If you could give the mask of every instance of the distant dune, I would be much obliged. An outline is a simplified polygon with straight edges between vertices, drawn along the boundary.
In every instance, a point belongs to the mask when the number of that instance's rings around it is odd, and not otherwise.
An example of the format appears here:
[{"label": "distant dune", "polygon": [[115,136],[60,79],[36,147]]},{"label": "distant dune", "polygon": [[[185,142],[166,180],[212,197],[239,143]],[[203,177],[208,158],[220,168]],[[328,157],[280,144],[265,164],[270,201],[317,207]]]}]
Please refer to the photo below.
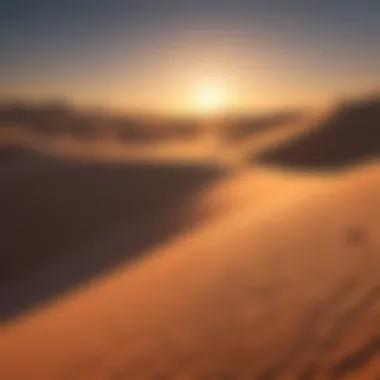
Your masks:
[{"label": "distant dune", "polygon": [[347,102],[338,107],[329,114],[318,128],[314,128],[310,133],[306,133],[273,149],[264,152],[253,159],[262,163],[289,166],[309,168],[346,166],[359,161],[379,156],[380,152],[380,97],[358,101]]},{"label": "distant dune", "polygon": [[298,111],[288,111],[286,112],[275,112],[257,116],[253,115],[244,117],[242,116],[235,116],[227,117],[222,121],[225,125],[221,133],[224,141],[232,143],[240,142],[253,137],[257,134],[265,133],[272,130],[272,129],[281,128],[292,123],[296,123],[302,116],[302,112]]}]

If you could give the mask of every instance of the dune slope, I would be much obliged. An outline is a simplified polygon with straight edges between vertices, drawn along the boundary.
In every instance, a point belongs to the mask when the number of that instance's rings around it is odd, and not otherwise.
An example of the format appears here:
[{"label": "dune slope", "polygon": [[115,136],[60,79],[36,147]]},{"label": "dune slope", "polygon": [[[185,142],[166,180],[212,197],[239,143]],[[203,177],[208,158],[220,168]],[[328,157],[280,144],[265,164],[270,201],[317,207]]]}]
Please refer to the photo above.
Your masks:
[{"label": "dune slope", "polygon": [[370,98],[341,105],[330,112],[317,128],[312,129],[309,133],[305,133],[274,148],[266,151],[253,159],[256,161],[278,165],[308,168],[326,168],[347,166],[357,161],[380,156],[380,98]]},{"label": "dune slope", "polygon": [[205,226],[164,246],[134,267],[119,268],[117,272],[77,293],[16,321],[2,325],[0,332],[0,378],[12,380],[77,379],[204,379],[350,378],[373,379],[379,375],[379,304],[380,286],[378,275],[380,260],[380,196],[377,190],[380,184],[380,166],[372,165],[335,178],[304,186],[292,186],[286,195],[240,207]]},{"label": "dune slope", "polygon": [[168,239],[197,222],[191,215],[191,200],[197,193],[217,179],[222,171],[213,165],[166,162],[109,162],[56,158],[15,147],[4,148],[0,149],[0,169],[1,173],[0,202],[0,319],[9,317],[23,310],[107,271],[126,261],[138,259],[142,252]]}]

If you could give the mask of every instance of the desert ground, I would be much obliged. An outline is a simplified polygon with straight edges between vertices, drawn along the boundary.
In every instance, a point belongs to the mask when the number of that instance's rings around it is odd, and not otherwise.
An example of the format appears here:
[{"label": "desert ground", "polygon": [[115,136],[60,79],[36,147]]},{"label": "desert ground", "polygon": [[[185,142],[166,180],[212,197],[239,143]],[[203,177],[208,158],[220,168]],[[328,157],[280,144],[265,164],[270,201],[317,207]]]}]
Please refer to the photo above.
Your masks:
[{"label": "desert ground", "polygon": [[1,248],[0,297],[0,379],[14,380],[129,379],[137,380],[266,379],[380,379],[380,162],[378,158],[380,143],[380,101],[366,99],[283,123],[281,127],[260,129],[239,139],[200,143],[184,150],[174,143],[169,155],[156,153],[158,149],[125,153],[121,146],[101,148],[92,140],[72,144],[52,136],[42,140],[16,130],[5,129],[0,157]]}]

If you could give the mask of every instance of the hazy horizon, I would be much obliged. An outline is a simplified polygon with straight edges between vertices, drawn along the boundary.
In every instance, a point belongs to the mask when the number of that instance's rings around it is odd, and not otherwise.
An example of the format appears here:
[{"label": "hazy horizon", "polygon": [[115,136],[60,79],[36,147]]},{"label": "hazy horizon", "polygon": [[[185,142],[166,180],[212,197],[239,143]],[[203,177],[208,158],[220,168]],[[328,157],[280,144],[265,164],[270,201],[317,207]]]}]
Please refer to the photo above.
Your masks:
[{"label": "hazy horizon", "polygon": [[102,105],[120,110],[173,114],[196,114],[213,107],[224,111],[241,112],[317,106],[340,97],[354,96],[380,86],[380,48],[378,44],[380,4],[374,1],[267,1],[207,1],[187,3],[175,1],[122,1],[114,0],[104,3],[100,1],[61,2],[42,0],[32,2],[7,0],[3,5],[0,17],[2,60],[0,64],[0,98],[19,98],[31,100],[40,100],[58,97],[68,99],[77,105]]}]

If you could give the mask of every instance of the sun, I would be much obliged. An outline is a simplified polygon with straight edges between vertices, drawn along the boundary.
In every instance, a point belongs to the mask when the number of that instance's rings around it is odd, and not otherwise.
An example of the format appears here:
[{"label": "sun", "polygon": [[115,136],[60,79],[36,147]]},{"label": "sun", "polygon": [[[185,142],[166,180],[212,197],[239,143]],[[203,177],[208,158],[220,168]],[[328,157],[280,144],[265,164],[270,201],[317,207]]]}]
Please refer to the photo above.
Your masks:
[{"label": "sun", "polygon": [[224,88],[221,84],[215,83],[205,83],[196,88],[195,100],[197,108],[200,112],[205,113],[218,113],[224,110],[227,104],[226,92]]}]

